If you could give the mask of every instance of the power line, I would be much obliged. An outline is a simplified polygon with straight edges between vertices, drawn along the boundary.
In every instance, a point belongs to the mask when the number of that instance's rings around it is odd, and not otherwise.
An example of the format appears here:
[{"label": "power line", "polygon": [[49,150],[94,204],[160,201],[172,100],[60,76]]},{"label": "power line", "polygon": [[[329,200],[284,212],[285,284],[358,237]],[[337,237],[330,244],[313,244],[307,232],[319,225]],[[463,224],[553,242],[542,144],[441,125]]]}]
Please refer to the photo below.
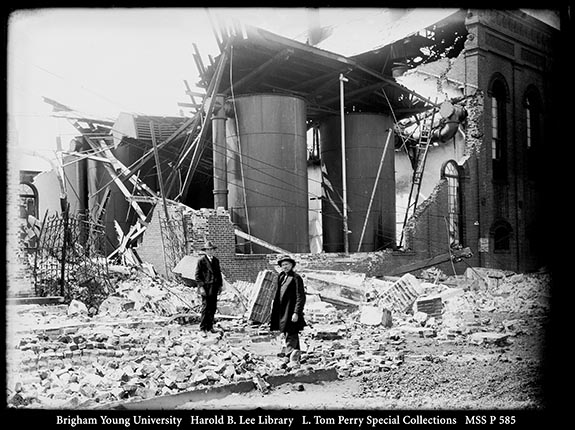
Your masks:
[{"label": "power line", "polygon": [[[73,85],[94,95],[120,108],[124,109],[126,106],[119,102],[111,99],[89,88],[84,85],[77,82],[74,82],[69,78],[64,77],[43,67],[22,58],[17,54],[13,54],[16,59],[26,64],[28,64],[63,81],[68,85]],[[142,115],[144,115],[140,111],[129,110],[128,111]]]}]

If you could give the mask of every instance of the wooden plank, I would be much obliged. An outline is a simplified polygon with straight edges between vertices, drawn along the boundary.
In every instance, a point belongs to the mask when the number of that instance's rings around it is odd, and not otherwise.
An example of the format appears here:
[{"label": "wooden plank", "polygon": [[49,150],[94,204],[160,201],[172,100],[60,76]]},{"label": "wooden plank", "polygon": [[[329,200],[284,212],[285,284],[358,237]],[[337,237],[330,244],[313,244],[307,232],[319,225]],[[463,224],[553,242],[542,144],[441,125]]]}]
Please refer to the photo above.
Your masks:
[{"label": "wooden plank", "polygon": [[206,9],[211,28],[215,38],[217,44],[221,53],[223,50],[223,43],[220,36],[217,31],[216,27],[213,21],[210,10]]},{"label": "wooden plank", "polygon": [[283,249],[255,237],[236,228],[234,231],[236,235],[240,237],[248,240],[256,244],[271,250],[277,253],[282,254],[289,254],[289,251]]},{"label": "wooden plank", "polygon": [[[115,169],[120,171],[123,174],[127,176],[127,173],[131,173],[130,169],[129,169],[114,156],[110,149],[104,142],[98,141],[97,144],[111,162]],[[144,183],[131,175],[127,178],[134,186],[141,190],[146,191],[149,195],[154,196],[158,195],[152,190]],[[84,136],[85,140],[86,138],[91,145],[91,146],[96,144],[88,138]]]},{"label": "wooden plank", "polygon": [[249,319],[256,322],[265,323],[269,322],[269,320],[271,313],[271,307],[276,293],[277,285],[275,281],[277,274],[270,270],[264,270],[259,272],[255,284],[255,294],[250,299],[248,306],[248,311]]},{"label": "wooden plank", "polygon": [[[374,84],[354,90],[345,93],[345,99],[346,103],[352,101],[354,97],[368,93],[376,91],[385,86],[388,85],[386,82],[379,82]],[[321,100],[321,104],[329,104],[335,101],[339,100],[339,95],[337,96],[331,97],[327,99]]]},{"label": "wooden plank", "polygon": [[473,254],[468,246],[460,250],[455,250],[450,253],[446,253],[435,256],[428,259],[419,261],[412,263],[404,265],[396,269],[391,271],[390,275],[394,276],[437,265],[443,263],[449,262],[451,260],[457,261],[462,258],[468,258]]},{"label": "wooden plank", "polygon": [[111,192],[111,190],[109,186],[105,188],[103,197],[102,197],[101,201],[98,205],[97,203],[97,208],[95,212],[94,218],[97,223],[101,223],[101,217],[107,205]]},{"label": "wooden plank", "polygon": [[[119,178],[114,169],[110,165],[104,164],[105,168],[112,178],[113,181],[123,194],[127,197],[131,197],[132,195]],[[131,201],[130,203],[138,215],[141,221],[145,223],[146,221],[146,217],[143,211],[137,202]]]},{"label": "wooden plank", "polygon": [[151,120],[149,123],[152,140],[154,151],[156,166],[157,175],[160,187],[160,191],[162,195],[164,209],[165,211],[166,220],[170,219],[167,205],[166,200],[166,196],[164,190],[164,186],[161,167],[155,134],[153,123]]},{"label": "wooden plank", "polygon": [[285,60],[294,53],[293,49],[289,48],[283,50],[249,73],[235,83],[230,83],[230,87],[222,92],[226,95],[230,95],[233,84],[234,91],[236,91],[244,85],[245,85],[262,73],[267,69]]},{"label": "wooden plank", "polygon": [[185,92],[187,95],[200,97],[203,98],[204,98],[206,94],[204,93],[203,93],[192,91],[188,88]]},{"label": "wooden plank", "polygon": [[197,110],[198,109],[202,106],[201,104],[185,102],[178,102],[177,105],[181,107],[183,107],[195,109]]},{"label": "wooden plank", "polygon": [[201,69],[201,73],[202,75],[206,73],[205,72],[206,70],[202,60],[201,55],[197,46],[195,43],[192,43],[193,49],[194,47],[195,55],[197,56],[197,60],[199,63]]}]

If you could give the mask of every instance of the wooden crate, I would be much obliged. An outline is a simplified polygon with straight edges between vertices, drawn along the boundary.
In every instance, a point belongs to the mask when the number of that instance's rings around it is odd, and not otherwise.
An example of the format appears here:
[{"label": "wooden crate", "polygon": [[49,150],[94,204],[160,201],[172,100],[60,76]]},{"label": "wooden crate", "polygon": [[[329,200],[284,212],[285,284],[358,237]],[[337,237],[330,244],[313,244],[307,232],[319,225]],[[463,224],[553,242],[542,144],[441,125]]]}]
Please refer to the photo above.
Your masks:
[{"label": "wooden crate", "polygon": [[254,291],[248,305],[248,318],[255,322],[264,323],[268,323],[270,320],[272,304],[277,290],[277,275],[274,271],[268,270],[264,270],[259,272],[257,279],[256,279]]}]

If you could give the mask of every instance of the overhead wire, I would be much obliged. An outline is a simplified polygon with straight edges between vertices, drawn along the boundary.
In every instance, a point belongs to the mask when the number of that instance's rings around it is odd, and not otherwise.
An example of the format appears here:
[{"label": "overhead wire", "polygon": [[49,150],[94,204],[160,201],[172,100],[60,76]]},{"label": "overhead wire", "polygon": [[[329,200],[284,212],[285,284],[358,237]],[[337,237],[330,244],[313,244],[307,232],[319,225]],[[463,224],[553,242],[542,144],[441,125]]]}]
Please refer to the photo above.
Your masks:
[{"label": "overhead wire", "polygon": [[[312,209],[307,206],[299,205],[295,205],[293,201],[289,201],[275,195],[271,195],[263,192],[259,190],[256,190],[250,187],[246,187],[247,191],[265,197],[269,198],[282,203],[290,205],[290,207],[293,207],[306,210],[312,212],[322,213],[322,216],[328,218],[340,221],[342,217],[327,213],[329,214],[324,213],[321,209]],[[431,243],[437,246],[444,246],[444,242],[442,241],[431,239],[419,239],[415,238],[414,241],[418,241],[427,243]],[[378,233],[378,237],[388,240],[395,240],[398,239],[394,236],[379,234]],[[213,177],[213,174],[209,174],[204,172],[198,172],[202,175],[209,176]],[[443,218],[443,215],[434,215],[438,218]],[[261,182],[261,183],[266,185],[269,183]]]},{"label": "overhead wire", "polygon": [[[236,132],[240,164],[240,171],[242,182],[243,188],[242,186],[243,191],[244,207],[246,218],[248,232],[251,236],[251,228],[249,218],[249,213],[247,203],[247,197],[245,183],[245,178],[243,166],[243,159],[240,135],[239,122],[237,114],[236,102],[235,97],[234,91],[233,76],[233,44],[231,45],[230,62],[230,77],[229,77],[232,100],[234,107],[233,109],[236,127]],[[252,250],[252,245],[250,241],[250,250]]]},{"label": "overhead wire", "polygon": [[[245,187],[245,180],[243,173],[243,166],[247,164],[243,161],[243,157],[250,158],[258,161],[263,164],[296,176],[304,177],[305,176],[284,168],[272,165],[263,161],[246,155],[240,149],[239,153],[240,159],[240,164],[242,171],[242,182],[244,185],[242,188],[244,193],[244,202],[247,202],[245,194],[247,187]],[[91,93],[119,107],[124,107],[123,105],[98,93],[83,85],[75,84],[82,89]],[[69,84],[69,80],[51,71],[36,64],[25,61],[35,67],[42,71],[65,81]],[[385,90],[382,88],[382,92],[391,109],[391,113],[397,123],[397,118]],[[275,176],[256,168],[255,169],[293,187],[293,183],[286,182]],[[234,109],[235,120],[236,122],[236,127],[238,131],[238,144],[240,144],[238,119],[236,109]],[[127,133],[117,130],[112,127],[109,130],[128,137]],[[94,194],[93,195],[97,194],[102,191],[114,181],[111,181]],[[367,196],[357,193],[351,193],[357,197],[367,199]],[[323,181],[308,178],[308,181],[315,182],[323,185]],[[230,82],[233,82],[232,77],[232,59],[230,62]],[[16,114],[22,116],[35,116],[40,117],[44,115]],[[167,159],[159,163],[164,165],[172,161]],[[235,106],[235,94],[233,94],[233,84],[231,87],[233,100]],[[136,114],[143,115],[143,113],[131,110],[131,112]],[[140,161],[138,160],[129,167],[127,168],[133,167]],[[311,193],[311,195],[319,198],[323,198],[321,196]],[[263,195],[262,193],[254,190],[250,190],[251,192],[255,192]],[[267,196],[279,200],[283,200],[273,196]],[[190,173],[190,172],[189,169],[186,178],[186,182]],[[75,135],[75,133],[68,133],[65,135]],[[52,117],[59,117],[52,115],[45,115]],[[277,188],[281,188],[276,185],[272,185]],[[282,201],[285,203],[293,203],[291,202]],[[331,216],[328,214],[324,214],[324,216]],[[190,134],[187,138],[191,138]],[[266,185],[270,185],[269,183],[265,183]],[[246,207],[246,215],[248,213]],[[100,152],[99,150],[94,153]],[[405,146],[405,140],[403,146]],[[144,176],[149,177],[150,175]],[[404,139],[400,136],[402,140]]]},{"label": "overhead wire", "polygon": [[[72,79],[64,77],[60,75],[34,63],[22,58],[16,53],[12,53],[15,59],[22,62],[30,65],[63,81],[69,85],[73,85],[94,95],[114,105],[123,109],[126,107],[121,103],[117,101],[110,99],[78,82],[74,83]],[[145,115],[141,112],[129,109],[128,112],[135,113],[141,115]]]}]

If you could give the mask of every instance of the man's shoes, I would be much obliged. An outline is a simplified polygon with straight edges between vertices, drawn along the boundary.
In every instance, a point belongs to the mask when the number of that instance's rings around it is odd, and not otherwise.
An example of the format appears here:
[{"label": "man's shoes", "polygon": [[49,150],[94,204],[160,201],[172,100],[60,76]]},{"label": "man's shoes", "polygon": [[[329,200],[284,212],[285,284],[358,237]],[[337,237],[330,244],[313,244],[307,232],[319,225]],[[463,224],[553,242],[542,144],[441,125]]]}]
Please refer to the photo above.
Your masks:
[{"label": "man's shoes", "polygon": [[205,330],[201,330],[200,332],[200,336],[204,338],[207,336],[207,331]]},{"label": "man's shoes", "polygon": [[219,333],[221,332],[213,328],[208,331],[211,333]]}]

